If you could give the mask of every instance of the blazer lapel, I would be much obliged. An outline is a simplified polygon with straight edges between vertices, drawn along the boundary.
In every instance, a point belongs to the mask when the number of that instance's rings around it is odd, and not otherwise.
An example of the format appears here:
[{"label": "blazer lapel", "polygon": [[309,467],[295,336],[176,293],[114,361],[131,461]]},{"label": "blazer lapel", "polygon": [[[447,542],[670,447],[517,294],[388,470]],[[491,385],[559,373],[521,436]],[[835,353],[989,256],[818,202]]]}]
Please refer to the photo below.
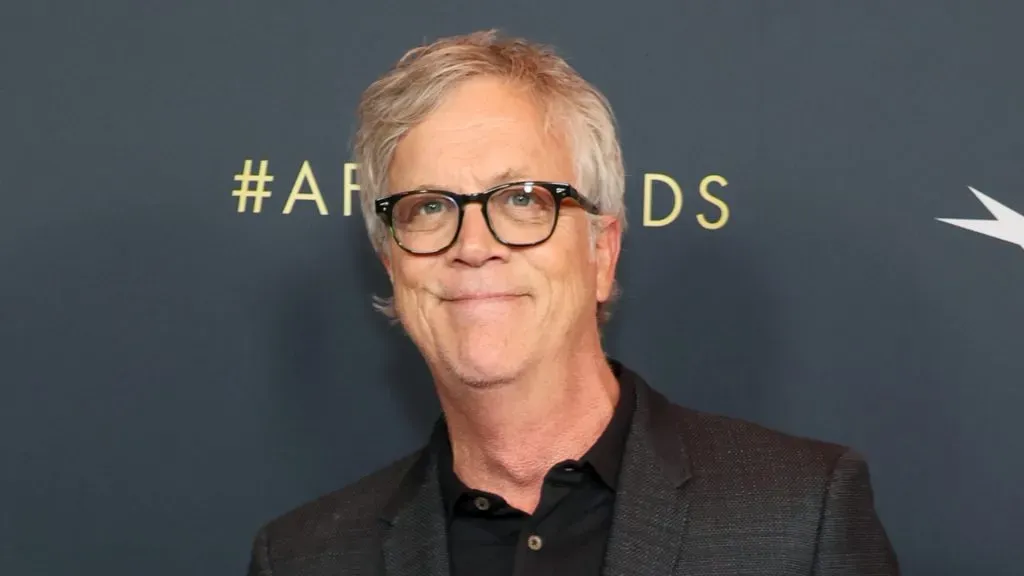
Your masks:
[{"label": "blazer lapel", "polygon": [[671,414],[669,401],[648,387],[637,375],[629,373],[621,377],[634,377],[637,402],[624,454],[611,531],[603,571],[604,576],[648,575],[664,576],[672,573],[677,562],[686,525],[687,504],[683,496],[683,487],[691,475],[689,464],[676,419]]},{"label": "blazer lapel", "polygon": [[449,576],[446,529],[437,472],[436,458],[428,447],[406,476],[394,500],[390,503],[381,519],[385,523],[382,542],[386,576]]}]

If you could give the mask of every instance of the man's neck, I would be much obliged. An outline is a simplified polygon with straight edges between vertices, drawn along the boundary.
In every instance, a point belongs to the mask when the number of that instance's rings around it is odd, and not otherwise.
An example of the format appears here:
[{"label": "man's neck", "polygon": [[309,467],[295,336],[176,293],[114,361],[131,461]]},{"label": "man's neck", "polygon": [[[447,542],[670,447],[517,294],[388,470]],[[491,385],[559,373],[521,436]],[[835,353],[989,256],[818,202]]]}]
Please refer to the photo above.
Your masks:
[{"label": "man's neck", "polygon": [[456,398],[441,396],[452,447],[455,474],[469,487],[498,494],[515,507],[531,513],[537,505],[544,476],[554,464],[567,459],[578,459],[594,444],[610,421],[619,395],[618,383],[603,353],[577,356],[566,362],[542,363],[518,380],[494,388],[470,390]]}]

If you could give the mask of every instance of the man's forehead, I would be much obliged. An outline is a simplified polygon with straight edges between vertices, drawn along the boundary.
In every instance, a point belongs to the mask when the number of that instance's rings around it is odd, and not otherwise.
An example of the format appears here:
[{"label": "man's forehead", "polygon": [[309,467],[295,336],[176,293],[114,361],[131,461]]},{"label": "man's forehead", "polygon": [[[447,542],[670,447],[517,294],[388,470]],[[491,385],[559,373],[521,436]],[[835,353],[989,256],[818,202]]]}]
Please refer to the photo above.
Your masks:
[{"label": "man's forehead", "polygon": [[499,142],[481,142],[479,146],[446,145],[443,141],[436,141],[427,146],[402,149],[400,145],[389,171],[392,192],[429,188],[449,190],[460,193],[462,187],[473,192],[506,182],[523,180],[565,178],[562,168],[570,159],[558,140],[539,141],[529,138],[503,140]]}]

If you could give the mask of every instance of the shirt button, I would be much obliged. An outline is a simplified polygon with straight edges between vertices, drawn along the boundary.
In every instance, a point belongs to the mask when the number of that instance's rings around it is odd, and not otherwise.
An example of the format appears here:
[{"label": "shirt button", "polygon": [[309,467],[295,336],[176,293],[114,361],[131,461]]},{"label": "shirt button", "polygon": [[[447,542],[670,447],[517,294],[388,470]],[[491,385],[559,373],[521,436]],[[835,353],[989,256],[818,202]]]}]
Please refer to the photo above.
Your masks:
[{"label": "shirt button", "polygon": [[535,534],[529,536],[527,540],[527,544],[530,549],[534,551],[537,551],[541,549],[543,545],[543,541],[541,537]]},{"label": "shirt button", "polygon": [[488,510],[490,507],[490,503],[487,498],[482,496],[475,497],[474,503],[475,507],[479,510],[484,511]]}]

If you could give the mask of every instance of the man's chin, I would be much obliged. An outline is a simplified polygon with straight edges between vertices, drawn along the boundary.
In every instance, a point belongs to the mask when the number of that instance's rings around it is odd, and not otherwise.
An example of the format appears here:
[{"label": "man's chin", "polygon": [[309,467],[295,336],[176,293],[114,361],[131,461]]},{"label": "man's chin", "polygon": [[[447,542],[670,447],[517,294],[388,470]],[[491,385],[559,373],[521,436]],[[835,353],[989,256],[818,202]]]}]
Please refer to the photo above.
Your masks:
[{"label": "man's chin", "polygon": [[534,346],[532,340],[538,333],[531,311],[523,307],[528,298],[483,299],[471,302],[447,302],[442,305],[433,321],[435,327],[433,341],[441,346],[437,351],[450,371],[460,380],[469,383],[485,384],[506,382],[519,376],[528,365]]},{"label": "man's chin", "polygon": [[507,341],[502,343],[481,340],[462,347],[445,358],[450,370],[456,378],[465,384],[477,387],[488,387],[502,384],[514,380],[523,373],[528,365],[528,360],[522,350],[509,350]]}]

